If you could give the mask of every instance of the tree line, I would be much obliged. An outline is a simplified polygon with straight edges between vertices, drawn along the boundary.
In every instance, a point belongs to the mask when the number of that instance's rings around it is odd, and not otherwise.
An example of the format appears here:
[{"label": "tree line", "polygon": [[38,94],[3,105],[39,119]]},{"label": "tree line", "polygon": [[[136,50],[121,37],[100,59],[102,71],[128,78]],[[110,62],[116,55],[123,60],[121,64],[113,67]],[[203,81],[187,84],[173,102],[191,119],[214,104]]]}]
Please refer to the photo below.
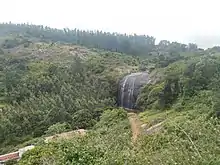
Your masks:
[{"label": "tree line", "polygon": [[80,45],[92,48],[96,48],[108,50],[113,51],[139,56],[146,56],[153,51],[172,52],[187,52],[194,51],[198,50],[198,46],[196,44],[190,43],[188,45],[175,42],[170,42],[166,40],[162,40],[157,44],[155,43],[156,39],[155,37],[147,35],[125,34],[105,32],[98,30],[93,31],[76,29],[72,30],[68,28],[60,29],[51,28],[46,26],[38,25],[20,24],[6,23],[2,23],[0,26],[0,36],[10,35],[21,35],[27,38],[31,38],[34,40],[38,40],[46,42],[55,42],[68,43]]}]

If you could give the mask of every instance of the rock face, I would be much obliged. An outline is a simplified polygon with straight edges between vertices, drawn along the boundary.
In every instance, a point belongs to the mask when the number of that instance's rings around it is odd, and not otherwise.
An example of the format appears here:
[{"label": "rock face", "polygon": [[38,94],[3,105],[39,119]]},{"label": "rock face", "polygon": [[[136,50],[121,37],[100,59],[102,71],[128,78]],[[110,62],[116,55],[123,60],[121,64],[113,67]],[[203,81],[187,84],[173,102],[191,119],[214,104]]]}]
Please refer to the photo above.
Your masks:
[{"label": "rock face", "polygon": [[147,84],[150,82],[149,75],[147,72],[139,72],[137,73],[133,73],[124,77],[120,82],[119,85],[118,104],[121,108],[122,107],[130,109],[134,109],[136,108],[135,104],[137,99],[137,97],[140,92],[140,88],[146,84]]}]

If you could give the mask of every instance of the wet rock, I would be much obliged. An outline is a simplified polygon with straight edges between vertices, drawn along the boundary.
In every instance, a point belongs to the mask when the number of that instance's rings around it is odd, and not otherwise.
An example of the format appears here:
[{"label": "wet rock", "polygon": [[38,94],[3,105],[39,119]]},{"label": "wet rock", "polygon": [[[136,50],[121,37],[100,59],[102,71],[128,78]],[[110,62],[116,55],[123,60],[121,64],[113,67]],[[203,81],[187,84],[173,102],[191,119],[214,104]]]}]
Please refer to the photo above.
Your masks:
[{"label": "wet rock", "polygon": [[135,104],[137,99],[137,97],[140,92],[141,87],[145,86],[144,85],[149,83],[150,81],[149,77],[149,73],[147,72],[140,72],[136,73],[133,73],[124,77],[120,82],[119,85],[118,100],[118,104],[121,108],[122,107],[130,109],[134,109],[136,108]]}]

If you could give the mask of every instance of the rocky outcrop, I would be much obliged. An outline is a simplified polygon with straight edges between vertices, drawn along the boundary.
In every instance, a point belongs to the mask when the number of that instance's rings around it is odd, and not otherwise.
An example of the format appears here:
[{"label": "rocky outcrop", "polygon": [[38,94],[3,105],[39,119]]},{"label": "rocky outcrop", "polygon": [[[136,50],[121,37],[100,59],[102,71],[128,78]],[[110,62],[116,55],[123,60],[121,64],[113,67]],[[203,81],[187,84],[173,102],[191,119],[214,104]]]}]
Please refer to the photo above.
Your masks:
[{"label": "rocky outcrop", "polygon": [[120,82],[119,85],[118,100],[118,104],[121,108],[122,107],[130,109],[134,109],[136,108],[136,104],[137,97],[140,92],[141,87],[142,87],[150,82],[149,73],[147,72],[140,72],[136,73],[133,73],[124,77]]}]

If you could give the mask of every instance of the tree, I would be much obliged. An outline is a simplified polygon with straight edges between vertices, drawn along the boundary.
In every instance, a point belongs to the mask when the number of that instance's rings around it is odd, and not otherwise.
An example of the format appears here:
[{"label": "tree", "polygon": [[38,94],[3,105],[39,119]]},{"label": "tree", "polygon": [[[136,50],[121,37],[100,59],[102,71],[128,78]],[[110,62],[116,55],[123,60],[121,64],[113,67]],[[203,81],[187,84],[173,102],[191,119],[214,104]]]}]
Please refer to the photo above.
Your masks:
[{"label": "tree", "polygon": [[70,128],[70,126],[66,123],[57,123],[52,125],[51,125],[45,133],[47,134],[45,135],[52,135],[57,134],[68,131]]}]

